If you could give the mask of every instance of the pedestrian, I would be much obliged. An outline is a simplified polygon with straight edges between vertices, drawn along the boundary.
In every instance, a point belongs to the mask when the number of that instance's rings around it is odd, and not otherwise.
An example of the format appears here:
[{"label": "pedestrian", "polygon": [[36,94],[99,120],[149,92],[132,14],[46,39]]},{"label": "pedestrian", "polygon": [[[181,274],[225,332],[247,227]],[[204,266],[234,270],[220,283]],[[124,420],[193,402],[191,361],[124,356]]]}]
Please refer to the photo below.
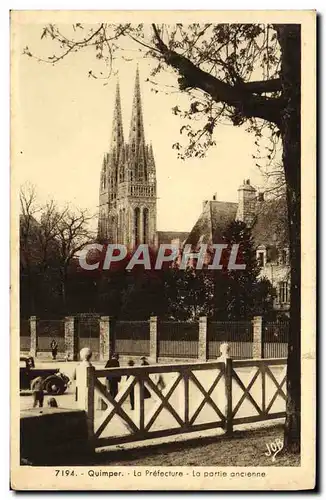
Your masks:
[{"label": "pedestrian", "polygon": [[155,379],[156,384],[157,388],[159,388],[162,392],[165,389],[166,385],[162,374],[161,373],[157,373],[159,374],[156,374]]},{"label": "pedestrian", "polygon": [[40,408],[43,407],[44,395],[43,379],[39,376],[32,381],[31,386],[33,398],[33,407],[35,408],[38,404]]},{"label": "pedestrian", "polygon": [[[149,363],[146,357],[144,356],[142,357],[141,358],[141,366],[149,366]],[[149,391],[145,386],[144,389],[144,399],[147,399],[151,397],[151,395]]]},{"label": "pedestrian", "polygon": [[48,403],[48,407],[54,408],[58,408],[57,400],[53,397],[52,397],[48,400],[47,405]]},{"label": "pedestrian", "polygon": [[55,339],[54,338],[51,342],[50,348],[51,347],[52,356],[53,360],[56,360],[57,353],[58,349],[58,345]]},{"label": "pedestrian", "polygon": [[35,364],[34,359],[33,357],[29,355],[27,361],[27,365],[29,369],[34,368],[35,368]]},{"label": "pedestrian", "polygon": [[141,366],[149,366],[149,362],[148,362],[146,357],[144,356],[140,358],[141,360]]},{"label": "pedestrian", "polygon": [[[166,386],[162,374],[156,374],[154,378],[155,380],[156,385],[159,389],[164,390]],[[144,355],[141,359],[141,366],[148,366],[150,365],[146,357]],[[146,397],[144,398],[148,397],[146,398],[150,397],[150,395],[149,391],[145,388],[148,394],[144,396]]]},{"label": "pedestrian", "polygon": [[[131,410],[134,410],[134,386],[133,386],[130,391],[130,400]],[[128,366],[131,367],[135,366],[134,365],[134,362],[131,358],[128,362]],[[127,375],[126,379],[127,381],[130,376],[131,375]]]},{"label": "pedestrian", "polygon": [[[117,396],[118,392],[118,385],[121,380],[121,376],[113,375],[109,375],[105,378],[107,379],[107,384],[109,392],[114,399]],[[111,353],[109,359],[104,367],[107,368],[116,368],[120,367],[118,354],[114,353]]]}]

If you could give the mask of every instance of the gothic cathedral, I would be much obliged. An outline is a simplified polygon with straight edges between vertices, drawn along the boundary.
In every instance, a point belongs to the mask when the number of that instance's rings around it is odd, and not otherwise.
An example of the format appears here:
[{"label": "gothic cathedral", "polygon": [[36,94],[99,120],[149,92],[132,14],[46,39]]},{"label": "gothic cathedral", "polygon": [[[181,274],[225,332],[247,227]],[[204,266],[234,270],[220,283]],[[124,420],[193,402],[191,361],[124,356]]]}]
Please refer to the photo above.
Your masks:
[{"label": "gothic cathedral", "polygon": [[124,139],[119,84],[117,84],[110,152],[104,155],[100,183],[98,240],[107,242],[124,244],[130,249],[141,243],[146,243],[154,247],[156,235],[156,170],[152,146],[147,144],[145,140],[139,76],[137,68],[129,137],[129,142],[125,143]]}]

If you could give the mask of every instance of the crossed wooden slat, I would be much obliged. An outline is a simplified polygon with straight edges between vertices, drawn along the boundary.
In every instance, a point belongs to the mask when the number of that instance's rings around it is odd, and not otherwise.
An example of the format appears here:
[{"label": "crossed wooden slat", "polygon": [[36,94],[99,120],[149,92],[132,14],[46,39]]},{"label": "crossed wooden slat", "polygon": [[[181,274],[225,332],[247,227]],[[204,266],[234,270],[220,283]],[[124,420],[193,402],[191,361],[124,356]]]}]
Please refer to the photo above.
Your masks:
[{"label": "crossed wooden slat", "polygon": [[[225,417],[212,398],[212,394],[215,388],[223,376],[223,371],[219,372],[208,390],[206,390],[192,371],[188,371],[187,375],[193,382],[201,392],[204,398],[201,402],[188,422],[184,421],[170,403],[169,400],[178,385],[183,379],[183,374],[180,372],[175,380],[162,392],[160,390],[152,380],[148,374],[143,374],[141,382],[148,387],[159,399],[152,411],[148,421],[142,430],[148,432],[164,408],[172,415],[181,427],[189,426],[193,425],[205,404],[209,404],[220,418],[224,422]],[[97,379],[95,379],[94,388],[100,395],[103,400],[111,405],[107,411],[105,412],[95,433],[96,438],[100,437],[103,431],[115,415],[119,416],[122,422],[131,434],[137,433],[141,430],[123,409],[121,404],[123,404],[138,381],[136,377],[130,376],[122,392],[120,391],[114,400],[103,384]],[[232,378],[236,381],[243,393],[232,413],[232,418],[234,418],[245,399],[249,400],[257,411],[259,415],[268,414],[271,409],[274,402],[279,394],[286,401],[286,396],[282,388],[286,379],[286,373],[280,384],[276,379],[273,373],[268,366],[265,366],[265,372],[276,386],[276,391],[264,413],[251,394],[250,391],[261,372],[259,367],[256,372],[246,387],[234,369],[232,372]]]},{"label": "crossed wooden slat", "polygon": [[166,390],[166,394],[162,393],[148,375],[144,375],[144,381],[149,388],[158,396],[159,400],[155,407],[153,409],[148,421],[145,426],[145,431],[149,430],[159,415],[164,408],[168,410],[174,417],[178,423],[181,427],[185,424],[173,407],[168,401],[177,386],[182,379],[182,374],[179,372],[177,377],[170,385]]},{"label": "crossed wooden slat", "polygon": [[273,373],[267,365],[266,367],[266,373],[274,383],[276,387],[276,391],[271,400],[267,408],[266,409],[266,413],[269,413],[273,405],[273,404],[279,394],[286,402],[286,396],[282,388],[286,380],[286,372],[280,383],[277,381]]},{"label": "crossed wooden slat", "polygon": [[114,415],[118,415],[122,419],[122,423],[126,426],[131,433],[135,433],[140,431],[134,422],[122,408],[122,405],[130,393],[131,389],[135,386],[136,382],[136,378],[131,376],[127,382],[123,392],[119,392],[116,399],[112,397],[105,387],[100,383],[98,379],[95,379],[94,386],[95,390],[100,393],[101,397],[106,402],[108,402],[113,406],[104,413],[103,417],[99,426],[95,432],[95,438],[99,437]]},{"label": "crossed wooden slat", "polygon": [[207,403],[214,409],[217,414],[221,419],[221,420],[225,420],[225,417],[220,410],[213,400],[211,395],[217,385],[223,374],[221,370],[218,375],[215,379],[208,391],[207,392],[192,371],[189,374],[189,379],[193,381],[200,391],[204,396],[204,399],[203,399],[191,418],[189,424],[193,425],[200,412],[205,404]]},{"label": "crossed wooden slat", "polygon": [[238,384],[243,391],[243,393],[237,404],[234,409],[232,414],[232,418],[235,417],[235,416],[242,404],[245,399],[248,399],[253,405],[257,411],[259,415],[262,414],[262,411],[251,394],[250,391],[258,376],[261,372],[259,367],[253,377],[249,383],[247,387],[246,387],[236,372],[237,371],[232,370],[232,377]]}]

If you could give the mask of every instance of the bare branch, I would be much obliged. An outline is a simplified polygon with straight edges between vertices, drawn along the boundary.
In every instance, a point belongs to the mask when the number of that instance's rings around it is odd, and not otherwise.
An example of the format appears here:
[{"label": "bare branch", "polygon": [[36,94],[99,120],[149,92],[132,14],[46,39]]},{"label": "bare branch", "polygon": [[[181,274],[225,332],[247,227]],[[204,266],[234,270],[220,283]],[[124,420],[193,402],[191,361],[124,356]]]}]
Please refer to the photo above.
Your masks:
[{"label": "bare branch", "polygon": [[168,48],[163,41],[155,24],[152,24],[153,31],[156,39],[156,46],[160,51],[166,63],[178,71],[181,76],[179,80],[180,88],[198,88],[209,94],[216,102],[224,102],[236,108],[246,117],[255,117],[270,121],[280,126],[281,122],[282,99],[278,98],[268,98],[255,95],[248,91],[243,84],[231,86],[231,85],[222,81],[201,69],[184,56]]}]

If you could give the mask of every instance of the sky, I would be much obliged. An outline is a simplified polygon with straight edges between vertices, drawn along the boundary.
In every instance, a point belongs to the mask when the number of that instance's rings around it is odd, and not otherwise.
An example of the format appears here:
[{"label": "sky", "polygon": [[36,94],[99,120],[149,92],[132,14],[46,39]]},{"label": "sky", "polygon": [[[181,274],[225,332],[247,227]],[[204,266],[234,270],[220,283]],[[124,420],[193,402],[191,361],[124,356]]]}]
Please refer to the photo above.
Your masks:
[{"label": "sky", "polygon": [[[181,107],[189,106],[189,97],[176,90],[176,76],[171,73],[160,73],[158,80],[165,92],[152,92],[152,85],[146,81],[153,66],[152,60],[143,58],[136,46],[128,47],[124,54],[128,61],[119,58],[114,61],[114,74],[105,82],[88,77],[88,70],[106,71],[96,61],[93,49],[73,54],[55,65],[41,63],[22,54],[24,46],[28,46],[32,53],[49,56],[56,51],[52,41],[40,40],[43,24],[21,24],[14,34],[15,65],[13,69],[15,109],[13,137],[14,155],[13,168],[21,185],[27,183],[35,185],[41,203],[52,197],[60,206],[69,203],[96,213],[98,209],[99,180],[103,154],[109,150],[116,83],[119,78],[125,139],[128,138],[136,68],[139,65],[144,117],[146,142],[152,142],[156,162],[158,202],[157,217],[157,230],[190,231],[200,214],[203,201],[209,199],[216,193],[216,200],[237,201],[237,189],[244,179],[250,178],[252,184],[257,187],[265,184],[252,156],[255,152],[254,137],[245,131],[244,127],[234,127],[230,125],[218,125],[213,135],[217,145],[211,148],[204,159],[179,160],[171,145],[180,140],[179,131],[184,122],[170,110],[177,104]],[[62,26],[63,31],[69,27]]]}]

